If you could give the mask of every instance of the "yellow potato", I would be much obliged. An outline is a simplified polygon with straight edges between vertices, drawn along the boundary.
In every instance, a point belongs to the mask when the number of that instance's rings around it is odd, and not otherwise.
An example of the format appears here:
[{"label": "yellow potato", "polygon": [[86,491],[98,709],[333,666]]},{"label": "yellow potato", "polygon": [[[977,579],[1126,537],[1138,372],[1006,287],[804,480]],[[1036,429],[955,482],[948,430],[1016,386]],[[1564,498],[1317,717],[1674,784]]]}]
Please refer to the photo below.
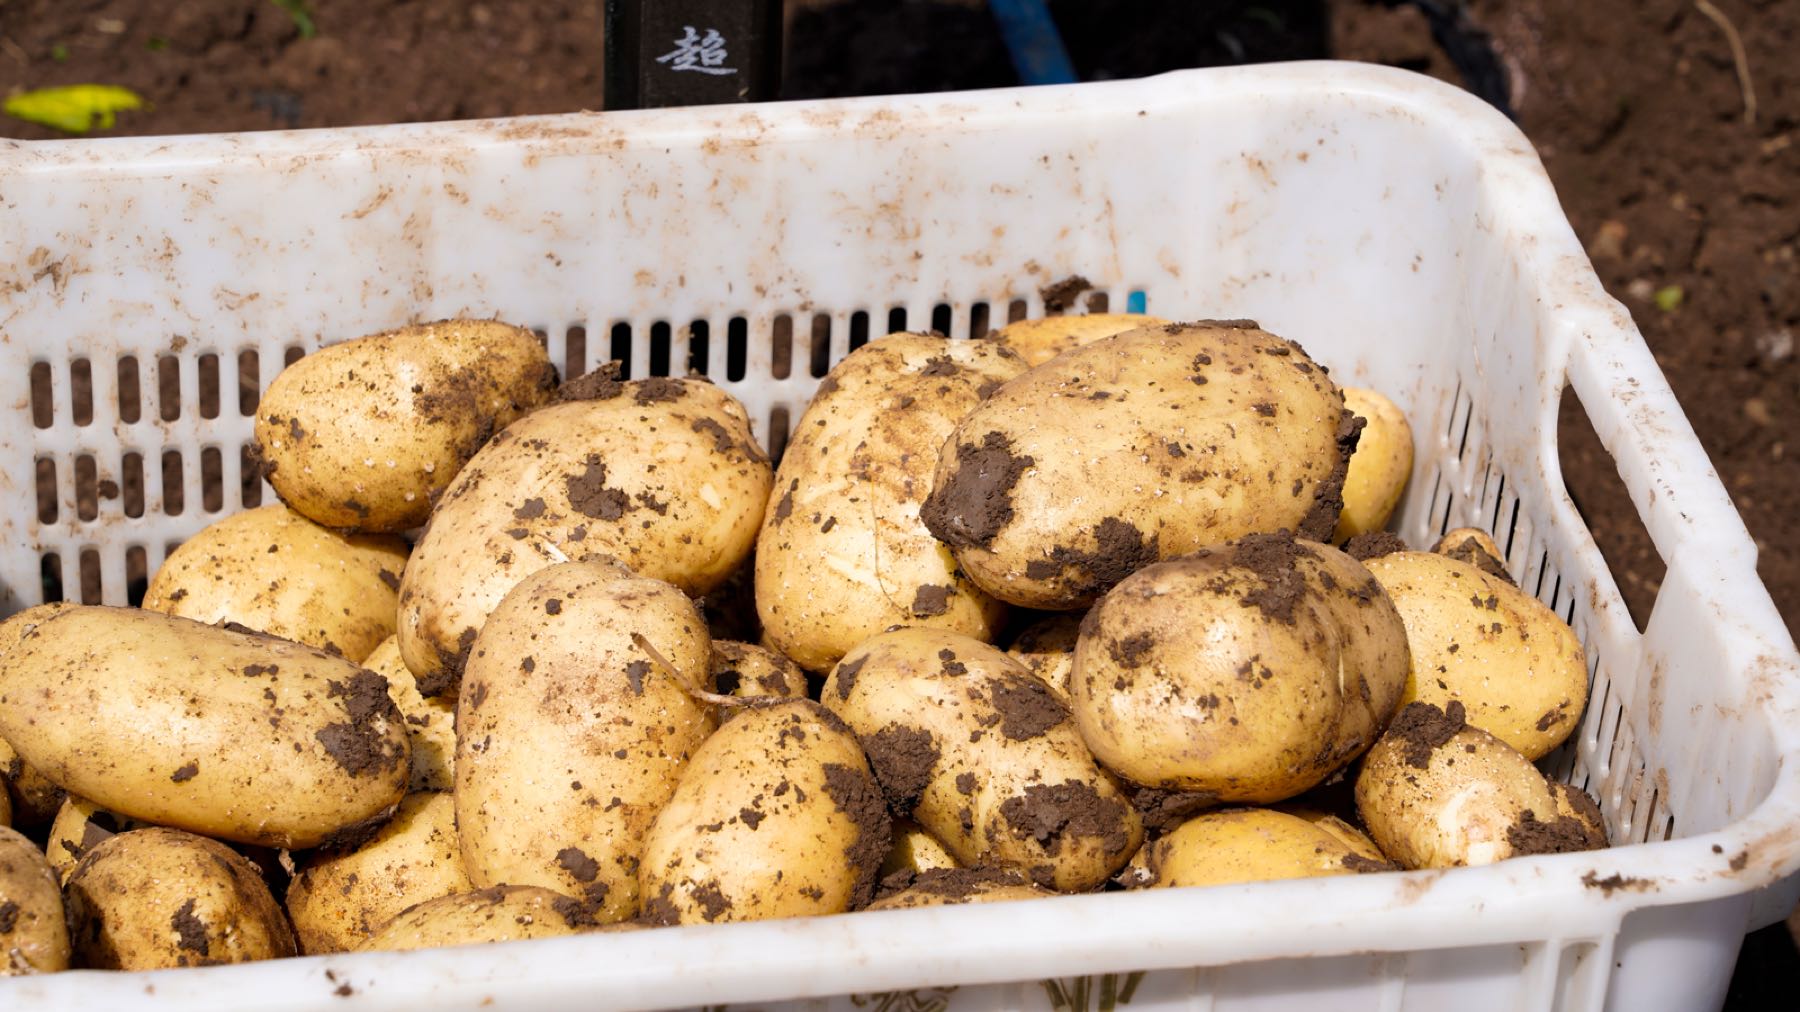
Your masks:
[{"label": "yellow potato", "polygon": [[1362,753],[1373,742],[1395,709],[1408,669],[1408,645],[1401,619],[1366,569],[1337,549],[1284,535],[1255,535],[1142,570],[1111,591],[1085,619],[1075,654],[1071,696],[1084,741],[1105,766],[1140,785],[1206,793],[1222,801],[1267,803],[1284,800],[1316,785]]},{"label": "yellow potato", "polygon": [[0,661],[0,733],[43,775],[103,808],[133,818],[239,842],[294,849],[314,846],[390,812],[403,794],[409,770],[409,744],[383,678],[315,648],[267,636],[244,634],[139,609],[78,606],[36,623]]},{"label": "yellow potato", "polygon": [[644,577],[667,581],[693,596],[704,595],[724,581],[749,557],[771,483],[769,464],[752,437],[742,404],[704,380],[657,378],[618,384],[597,373],[581,379],[564,396],[588,396],[540,409],[507,427],[478,452],[443,494],[403,576],[398,630],[401,653],[426,697],[453,693],[470,644],[502,597],[526,577],[554,563],[609,555]]},{"label": "yellow potato", "polygon": [[1318,809],[1296,804],[1277,805],[1273,810],[1297,817],[1336,838],[1352,852],[1370,861],[1386,862],[1387,858],[1364,832],[1339,816]]},{"label": "yellow potato", "polygon": [[322,850],[309,853],[287,891],[286,903],[302,952],[312,954],[353,950],[402,911],[421,902],[474,889],[462,867],[455,826],[453,799],[445,793],[409,794],[396,813],[371,840],[349,851]]},{"label": "yellow potato", "polygon": [[878,874],[878,881],[885,883],[892,876],[898,873],[916,874],[937,869],[961,867],[958,861],[925,829],[909,819],[893,820],[891,845]]},{"label": "yellow potato", "polygon": [[896,624],[943,628],[987,640],[996,633],[1004,608],[960,574],[951,552],[928,531],[919,514],[945,441],[962,419],[1003,383],[1024,372],[1024,363],[998,345],[905,333],[886,336],[853,352],[832,370],[797,423],[784,455],[757,545],[755,583],[757,610],[766,635],[781,652],[808,670],[824,672],[859,642]]},{"label": "yellow potato", "polygon": [[454,781],[455,721],[454,702],[441,697],[425,698],[419,692],[414,677],[401,658],[396,637],[390,636],[363,660],[363,666],[387,679],[389,691],[404,720],[411,751],[411,769],[408,792],[452,790]]},{"label": "yellow potato", "polygon": [[[55,818],[63,803],[65,792],[22,759],[4,737],[0,737],[0,794],[9,794],[10,817],[0,822],[22,829],[34,829],[47,825]],[[44,619],[75,606],[68,603],[51,603],[26,608],[0,622],[0,656],[16,645],[24,632]]]},{"label": "yellow potato", "polygon": [[1255,532],[1288,529],[1318,541],[1330,536],[1339,517],[1343,476],[1361,424],[1345,409],[1338,389],[1299,347],[1238,320],[1129,331],[1070,351],[1008,383],[961,420],[943,452],[921,514],[927,529],[953,549],[958,565],[980,588],[1009,604],[1052,610],[1082,609],[1141,567]]},{"label": "yellow potato", "polygon": [[885,896],[869,905],[867,910],[885,910],[1054,897],[1058,893],[1029,883],[1019,871],[988,868],[944,868],[927,870],[910,879],[905,888]]},{"label": "yellow potato", "polygon": [[148,823],[119,816],[96,805],[87,799],[66,794],[63,805],[51,825],[46,843],[45,853],[48,863],[57,874],[59,882],[65,880],[82,857],[100,843],[119,833],[147,827]]},{"label": "yellow potato", "polygon": [[1442,554],[1396,551],[1364,562],[1392,600],[1405,624],[1413,661],[1402,702],[1423,701],[1442,707],[1456,700],[1466,708],[1469,722],[1490,732],[1535,761],[1551,752],[1579,726],[1589,692],[1584,650],[1572,630],[1550,609],[1506,580]]},{"label": "yellow potato", "polygon": [[719,693],[743,697],[760,697],[805,698],[808,686],[805,673],[788,658],[758,645],[729,641],[713,640],[709,677]]},{"label": "yellow potato", "polygon": [[398,532],[423,524],[434,499],[493,432],[552,397],[557,375],[532,331],[492,321],[464,319],[418,324],[329,346],[288,366],[275,378],[259,403],[254,433],[265,476],[285,503],[320,524],[346,530]]},{"label": "yellow potato", "polygon": [[1586,841],[1590,849],[1602,849],[1608,846],[1609,842],[1603,814],[1594,800],[1586,791],[1561,782],[1551,781],[1550,787],[1556,799],[1556,810],[1558,818],[1573,819],[1584,831]]},{"label": "yellow potato", "polygon": [[1083,613],[1063,613],[1045,617],[1024,629],[1007,650],[1008,654],[1018,660],[1047,686],[1065,704],[1070,703],[1069,682],[1074,668],[1074,653]]},{"label": "yellow potato", "polygon": [[871,638],[850,652],[828,678],[821,700],[859,735],[892,810],[923,825],[964,865],[1000,866],[1025,872],[1038,885],[1081,892],[1102,885],[1136,850],[1143,836],[1142,822],[1114,778],[1096,765],[1063,704],[1020,664],[996,648],[969,637],[934,629],[901,629]]},{"label": "yellow potato", "polygon": [[414,905],[392,919],[359,947],[359,951],[402,951],[570,935],[584,932],[634,930],[640,925],[626,923],[597,927],[585,905],[574,899],[536,886],[502,885],[451,895]]},{"label": "yellow potato", "polygon": [[31,841],[13,829],[0,827],[0,977],[59,971],[70,967],[70,947],[58,877]]},{"label": "yellow potato", "polygon": [[473,646],[458,704],[455,804],[465,868],[475,886],[538,885],[577,898],[594,920],[611,923],[637,914],[640,854],[655,815],[669,800],[691,757],[715,725],[712,713],[691,694],[709,688],[710,639],[695,605],[671,584],[634,576],[616,561],[559,564],[530,576],[504,597]]},{"label": "yellow potato", "polygon": [[1505,565],[1503,553],[1488,533],[1478,528],[1457,528],[1446,533],[1430,550],[1434,553],[1447,556],[1480,569],[1484,572],[1510,583],[1516,583]]},{"label": "yellow potato", "polygon": [[385,638],[394,633],[400,575],[407,563],[406,542],[390,535],[348,535],[329,530],[278,504],[230,515],[211,524],[170,554],[149,582],[142,606],[147,610],[213,624],[231,622],[261,632],[332,651],[360,663]]},{"label": "yellow potato", "polygon": [[1338,834],[1305,819],[1275,809],[1233,808],[1208,812],[1198,816],[1146,846],[1147,885],[1159,887],[1210,886],[1259,881],[1392,870],[1395,866],[1378,857],[1373,859],[1346,843]]},{"label": "yellow potato", "polygon": [[1332,541],[1340,544],[1357,535],[1382,530],[1394,511],[1410,476],[1413,457],[1412,433],[1406,417],[1394,403],[1376,391],[1345,386],[1343,393],[1346,408],[1366,423],[1348,467],[1343,486],[1343,507]]},{"label": "yellow potato", "polygon": [[1084,315],[1063,315],[1016,321],[991,334],[988,339],[1014,352],[1030,367],[1035,367],[1079,346],[1136,328],[1166,326],[1170,321],[1154,316],[1133,314],[1092,313]]},{"label": "yellow potato", "polygon": [[1464,721],[1463,705],[1455,701],[1442,709],[1424,702],[1409,703],[1369,753],[1355,782],[1358,813],[1382,852],[1409,869],[1488,864],[1516,856],[1589,850],[1597,846],[1591,824],[1579,815],[1562,814],[1574,801],[1556,791],[1531,761],[1493,735]]},{"label": "yellow potato", "polygon": [[786,700],[749,706],[736,713],[699,747],[644,842],[640,876],[644,921],[656,925],[753,920],[840,913],[865,906],[872,897],[878,871],[889,847],[889,814],[855,735],[835,716],[811,700]]},{"label": "yellow potato", "polygon": [[76,964],[89,968],[135,970],[234,963],[296,955],[296,940],[255,865],[219,842],[174,829],[148,828],[118,834],[98,844],[82,858],[66,882],[66,902]]}]

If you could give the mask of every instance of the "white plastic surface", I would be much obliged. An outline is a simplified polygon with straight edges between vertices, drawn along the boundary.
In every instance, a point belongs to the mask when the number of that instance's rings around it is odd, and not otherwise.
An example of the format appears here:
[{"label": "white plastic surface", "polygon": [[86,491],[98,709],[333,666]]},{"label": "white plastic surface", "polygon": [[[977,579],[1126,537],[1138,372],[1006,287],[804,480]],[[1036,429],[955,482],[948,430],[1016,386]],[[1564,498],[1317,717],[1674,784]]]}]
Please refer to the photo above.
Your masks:
[{"label": "white plastic surface", "polygon": [[[1124,894],[538,941],[457,951],[336,956],[153,974],[75,973],[0,981],[0,1007],[375,1009],[642,1007],[817,999],[830,1008],[1550,1009],[1702,1009],[1718,1005],[1743,931],[1793,906],[1800,883],[1800,658],[1755,574],[1752,544],[1627,313],[1603,293],[1524,137],[1476,99],[1418,76],[1353,64],[1295,64],[1026,91],[224,137],[0,144],[0,265],[0,527],[0,592],[9,611],[40,599],[42,556],[54,553],[72,595],[84,552],[97,559],[103,600],[123,602],[127,549],[143,549],[149,569],[187,535],[239,503],[239,454],[252,424],[236,397],[239,352],[255,351],[265,386],[285,354],[412,320],[486,314],[542,328],[556,362],[589,369],[618,340],[633,375],[685,366],[695,320],[704,324],[708,374],[748,404],[765,440],[797,415],[827,364],[894,323],[964,336],[1013,312],[1041,313],[1040,286],[1079,272],[1119,309],[1138,296],[1165,318],[1248,317],[1301,342],[1341,380],[1387,391],[1410,414],[1420,443],[1399,529],[1415,545],[1465,523],[1494,531],[1520,584],[1573,622],[1595,669],[1592,705],[1577,738],[1545,763],[1597,795],[1619,848],[1469,869]],[[1653,614],[1640,636],[1558,476],[1554,420],[1565,381],[1585,404],[1669,568]],[[105,494],[83,519],[77,476],[144,487],[141,516]],[[30,476],[41,459],[56,465],[57,519],[40,522]],[[142,417],[119,419],[120,358],[136,360]],[[81,359],[93,375],[92,421],[76,425],[70,368]],[[216,418],[200,412],[199,365],[216,354],[223,395]],[[153,364],[167,356],[180,366],[180,405],[159,405]],[[49,368],[49,427],[33,426],[30,363]],[[180,454],[183,512],[165,516],[164,452]],[[216,480],[202,480],[206,449],[219,449]]]}]

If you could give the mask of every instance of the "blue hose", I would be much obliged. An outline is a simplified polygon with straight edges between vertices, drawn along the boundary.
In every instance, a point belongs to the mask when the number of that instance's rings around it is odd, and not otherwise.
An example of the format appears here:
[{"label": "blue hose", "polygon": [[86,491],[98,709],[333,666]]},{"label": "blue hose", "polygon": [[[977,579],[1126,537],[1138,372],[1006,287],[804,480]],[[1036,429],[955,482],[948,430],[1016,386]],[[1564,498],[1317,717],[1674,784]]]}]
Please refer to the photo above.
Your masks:
[{"label": "blue hose", "polygon": [[1078,79],[1072,63],[1045,0],[990,0],[989,5],[1021,82],[1030,85],[1075,83]]}]

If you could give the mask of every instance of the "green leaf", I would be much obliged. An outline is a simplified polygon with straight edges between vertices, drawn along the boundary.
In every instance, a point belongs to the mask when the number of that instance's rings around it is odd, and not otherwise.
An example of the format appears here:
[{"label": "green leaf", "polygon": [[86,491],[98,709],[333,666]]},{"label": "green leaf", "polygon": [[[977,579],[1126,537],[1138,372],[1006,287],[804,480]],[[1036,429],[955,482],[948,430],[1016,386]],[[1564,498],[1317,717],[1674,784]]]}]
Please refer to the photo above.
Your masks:
[{"label": "green leaf", "polygon": [[84,84],[40,89],[9,95],[0,110],[12,117],[74,134],[84,134],[95,128],[108,129],[115,126],[115,112],[142,108],[144,104],[140,96],[123,86]]},{"label": "green leaf", "polygon": [[146,49],[153,52],[166,50],[169,44],[168,39],[157,36],[151,36],[145,43]]},{"label": "green leaf", "polygon": [[1657,290],[1653,296],[1653,301],[1657,308],[1664,312],[1672,312],[1682,305],[1685,295],[1683,288],[1677,285],[1670,285]]},{"label": "green leaf", "polygon": [[306,0],[269,0],[276,6],[287,12],[302,38],[309,39],[316,36],[317,30]]},{"label": "green leaf", "polygon": [[67,46],[61,43],[56,43],[51,46],[50,53],[51,58],[56,62],[66,62],[69,58],[70,54]]}]

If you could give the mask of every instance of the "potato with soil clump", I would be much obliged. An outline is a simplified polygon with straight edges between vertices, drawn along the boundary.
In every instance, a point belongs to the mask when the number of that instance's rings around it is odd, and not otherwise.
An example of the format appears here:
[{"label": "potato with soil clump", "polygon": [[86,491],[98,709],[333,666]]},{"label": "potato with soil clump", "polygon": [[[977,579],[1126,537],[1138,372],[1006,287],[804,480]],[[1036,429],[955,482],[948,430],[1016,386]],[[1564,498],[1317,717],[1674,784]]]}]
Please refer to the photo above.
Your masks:
[{"label": "potato with soil clump", "polygon": [[70,947],[58,877],[31,841],[13,829],[0,827],[0,977],[57,971],[69,968]]}]

